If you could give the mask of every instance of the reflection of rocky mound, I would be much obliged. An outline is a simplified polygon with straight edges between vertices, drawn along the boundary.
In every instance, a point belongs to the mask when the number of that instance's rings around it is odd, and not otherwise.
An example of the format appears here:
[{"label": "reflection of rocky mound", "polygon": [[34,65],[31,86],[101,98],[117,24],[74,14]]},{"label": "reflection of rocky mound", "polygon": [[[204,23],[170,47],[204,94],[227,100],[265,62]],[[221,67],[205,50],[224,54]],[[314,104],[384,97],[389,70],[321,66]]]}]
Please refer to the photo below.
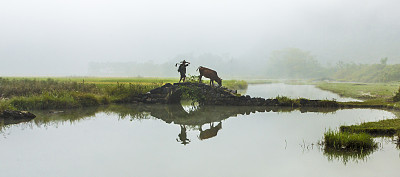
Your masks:
[{"label": "reflection of rocky mound", "polygon": [[[249,115],[250,113],[263,112],[290,112],[298,109],[287,107],[265,107],[257,106],[259,107],[251,106],[201,106],[197,109],[193,111],[186,112],[180,104],[175,104],[171,105],[167,104],[168,105],[144,105],[132,107],[135,110],[130,110],[133,112],[148,112],[151,116],[162,120],[168,123],[171,123],[183,125],[202,125],[207,123],[218,122],[225,119],[239,115]],[[308,110],[305,108],[301,108],[300,111],[303,112],[318,112],[318,109],[314,109]],[[333,112],[338,109],[324,109],[323,112]]]},{"label": "reflection of rocky mound", "polygon": [[252,112],[244,107],[227,107],[203,106],[194,111],[189,112],[189,113],[184,110],[181,105],[163,105],[165,106],[159,105],[161,106],[154,106],[148,107],[152,110],[148,110],[152,116],[163,120],[168,123],[174,122],[175,124],[190,125],[202,125],[207,123],[216,122],[220,121],[239,114],[244,114]]},{"label": "reflection of rocky mound", "polygon": [[4,111],[0,113],[0,120],[4,125],[13,124],[17,124],[23,122],[27,122],[35,118],[36,116],[33,114],[29,112],[25,111],[18,111],[8,110],[4,110]]}]

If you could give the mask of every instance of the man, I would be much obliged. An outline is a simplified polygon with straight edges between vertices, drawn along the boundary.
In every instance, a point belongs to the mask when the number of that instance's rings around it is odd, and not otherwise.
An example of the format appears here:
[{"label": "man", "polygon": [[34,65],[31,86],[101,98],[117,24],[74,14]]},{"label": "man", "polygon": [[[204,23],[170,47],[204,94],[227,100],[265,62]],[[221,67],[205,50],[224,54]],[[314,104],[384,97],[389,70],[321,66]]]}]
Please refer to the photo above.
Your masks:
[{"label": "man", "polygon": [[[190,63],[185,61],[184,59],[180,64],[178,70],[178,71],[180,74],[180,80],[179,82],[183,81],[184,82],[185,82],[186,76],[186,68]],[[176,65],[177,67],[178,62]]]}]

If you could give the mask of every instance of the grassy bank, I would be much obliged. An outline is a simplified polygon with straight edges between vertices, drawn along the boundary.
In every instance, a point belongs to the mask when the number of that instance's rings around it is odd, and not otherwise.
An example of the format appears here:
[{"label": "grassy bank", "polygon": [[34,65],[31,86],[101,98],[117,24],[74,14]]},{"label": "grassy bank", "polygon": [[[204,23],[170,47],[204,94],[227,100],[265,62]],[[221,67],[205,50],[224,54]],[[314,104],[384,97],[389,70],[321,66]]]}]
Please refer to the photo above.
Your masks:
[{"label": "grassy bank", "polygon": [[[146,93],[151,90],[167,83],[173,83],[179,80],[175,78],[88,78],[83,78],[0,78],[0,111],[7,109],[32,110],[33,109],[49,109],[76,108],[102,105],[112,103],[128,103],[137,95]],[[243,89],[247,88],[247,83],[243,81],[228,80],[224,82],[226,87],[233,89]]]},{"label": "grassy bank", "polygon": [[383,120],[376,122],[371,122],[363,123],[359,125],[343,126],[339,127],[341,132],[360,133],[366,133],[374,135],[394,136],[397,132],[400,132],[400,119],[389,119],[387,120]]},{"label": "grassy bank", "polygon": [[[318,88],[336,93],[340,95],[340,96],[349,97],[355,98],[363,100],[363,102],[351,102],[341,103],[341,107],[362,107],[377,108],[381,108],[400,109],[400,100],[393,99],[395,95],[399,92],[400,83],[395,82],[389,83],[338,83],[320,82],[316,84]],[[400,99],[400,93],[399,96]]]},{"label": "grassy bank", "polygon": [[320,82],[316,84],[318,88],[336,93],[340,95],[340,96],[356,98],[364,100],[385,100],[389,99],[390,100],[395,94],[398,90],[400,83],[395,82],[391,83],[336,83],[324,82]]}]

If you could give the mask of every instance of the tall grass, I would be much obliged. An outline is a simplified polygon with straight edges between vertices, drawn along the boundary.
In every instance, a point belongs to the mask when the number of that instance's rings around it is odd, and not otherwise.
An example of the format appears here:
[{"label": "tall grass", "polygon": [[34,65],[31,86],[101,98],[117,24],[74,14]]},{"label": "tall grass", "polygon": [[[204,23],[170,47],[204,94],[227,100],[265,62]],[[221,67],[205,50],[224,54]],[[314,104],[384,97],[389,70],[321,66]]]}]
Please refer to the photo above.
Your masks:
[{"label": "tall grass", "polygon": [[88,84],[80,83],[72,81],[58,81],[50,78],[46,80],[28,79],[14,79],[0,78],[0,96],[4,98],[8,98],[16,96],[23,96],[27,97],[28,96],[39,95],[48,92],[70,91],[90,93],[99,93],[100,89],[94,84]]},{"label": "tall grass", "polygon": [[373,138],[369,135],[365,133],[353,133],[341,132],[337,132],[330,130],[324,133],[324,143],[326,148],[331,148],[339,150],[354,150],[356,151],[368,149],[373,149],[377,147],[377,145],[373,140]]}]

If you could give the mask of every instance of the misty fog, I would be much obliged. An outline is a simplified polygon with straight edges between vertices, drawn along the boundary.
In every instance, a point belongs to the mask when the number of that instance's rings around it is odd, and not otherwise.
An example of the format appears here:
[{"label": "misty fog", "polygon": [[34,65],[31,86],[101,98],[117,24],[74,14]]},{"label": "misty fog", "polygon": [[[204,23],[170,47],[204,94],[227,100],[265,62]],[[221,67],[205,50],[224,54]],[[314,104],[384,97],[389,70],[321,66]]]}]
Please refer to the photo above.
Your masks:
[{"label": "misty fog", "polygon": [[[289,71],[277,69],[273,63],[280,60],[277,54],[293,50],[306,58],[311,62],[310,66],[335,66],[339,61],[359,63],[379,63],[380,59],[387,57],[390,64],[400,63],[400,22],[399,2],[392,0],[317,1],[309,0],[304,1],[288,0],[266,1],[258,0],[236,1],[232,0],[214,1],[153,0],[143,1],[106,0],[102,1],[84,0],[61,1],[57,0],[15,0],[0,2],[0,76],[174,76],[178,76],[177,69],[174,64],[184,59],[192,63],[188,69],[188,74],[196,74],[196,68],[201,65],[216,69],[222,77],[275,77],[273,73],[282,72],[289,77]],[[310,68],[314,74],[321,72]]]}]

